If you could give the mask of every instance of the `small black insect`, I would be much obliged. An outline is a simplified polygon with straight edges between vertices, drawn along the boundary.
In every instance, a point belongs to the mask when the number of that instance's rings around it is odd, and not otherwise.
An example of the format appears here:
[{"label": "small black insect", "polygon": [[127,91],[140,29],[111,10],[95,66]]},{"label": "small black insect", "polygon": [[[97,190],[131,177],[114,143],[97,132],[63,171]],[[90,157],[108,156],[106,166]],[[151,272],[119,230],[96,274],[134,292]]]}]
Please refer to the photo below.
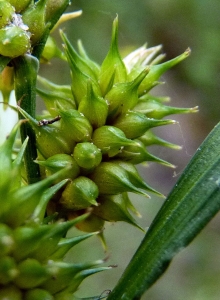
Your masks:
[{"label": "small black insect", "polygon": [[43,126],[52,124],[60,120],[61,118],[62,117],[58,115],[58,116],[53,119],[49,120],[43,119],[38,122],[38,126]]}]

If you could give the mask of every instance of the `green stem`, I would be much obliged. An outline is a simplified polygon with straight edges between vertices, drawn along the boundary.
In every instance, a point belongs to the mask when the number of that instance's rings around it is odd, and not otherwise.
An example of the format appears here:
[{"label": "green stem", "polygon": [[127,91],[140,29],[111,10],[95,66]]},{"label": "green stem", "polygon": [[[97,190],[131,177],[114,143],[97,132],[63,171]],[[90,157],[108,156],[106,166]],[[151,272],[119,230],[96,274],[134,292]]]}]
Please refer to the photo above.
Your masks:
[{"label": "green stem", "polygon": [[[36,93],[36,81],[39,64],[38,59],[30,55],[25,55],[17,58],[13,60],[13,62],[15,73],[15,90],[16,98],[20,107],[33,117],[35,117]],[[37,158],[36,141],[35,134],[28,122],[26,122],[21,125],[21,135],[22,143],[28,135],[29,139],[26,150],[24,156],[24,160],[27,177],[28,184],[38,181],[40,179],[40,175],[39,166],[33,162]],[[24,118],[19,114],[20,119]]]},{"label": "green stem", "polygon": [[[51,17],[49,14],[49,20],[47,20],[47,24],[41,39],[34,47],[31,55],[26,55],[15,58],[10,62],[13,64],[15,72],[15,90],[16,98],[21,108],[27,112],[30,115],[35,118],[36,94],[36,82],[39,65],[39,59],[42,52],[51,29],[56,23],[65,10],[69,3],[69,0],[62,0],[58,1],[52,2],[48,9],[51,10]],[[24,156],[24,162],[26,170],[27,177],[27,181],[29,184],[40,180],[40,174],[39,165],[34,163],[34,161],[37,157],[36,140],[35,134],[30,125],[27,122],[22,124],[21,129],[21,135],[22,143],[28,135],[29,139],[26,150]],[[4,67],[7,61],[3,60],[0,60],[0,68]],[[19,117],[21,119],[23,118],[20,114]]]}]

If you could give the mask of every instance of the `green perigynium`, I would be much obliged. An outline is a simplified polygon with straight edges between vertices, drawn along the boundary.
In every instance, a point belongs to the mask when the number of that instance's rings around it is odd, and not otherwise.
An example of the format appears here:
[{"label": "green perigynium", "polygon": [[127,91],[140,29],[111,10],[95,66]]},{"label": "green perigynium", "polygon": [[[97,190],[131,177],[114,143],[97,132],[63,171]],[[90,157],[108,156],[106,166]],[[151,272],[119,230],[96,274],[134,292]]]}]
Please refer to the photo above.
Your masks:
[{"label": "green perigynium", "polygon": [[[20,121],[0,149],[0,270],[0,299],[39,299],[63,300],[70,299],[83,279],[92,274],[109,268],[94,267],[104,261],[75,264],[63,263],[63,257],[77,243],[97,233],[101,236],[105,221],[112,222],[123,221],[142,229],[131,213],[139,214],[129,199],[128,192],[137,193],[147,197],[149,192],[163,196],[143,181],[135,165],[151,161],[173,167],[173,165],[149,153],[146,147],[154,144],[174,148],[179,147],[157,137],[151,130],[155,127],[176,123],[175,121],[161,118],[172,114],[194,112],[198,108],[178,108],[165,105],[166,98],[155,97],[150,94],[151,89],[159,83],[160,76],[170,68],[189,56],[190,50],[186,50],[183,54],[165,63],[160,63],[164,55],[159,53],[161,46],[146,49],[146,45],[136,50],[122,60],[117,43],[118,31],[118,18],[114,19],[110,48],[102,64],[98,64],[89,58],[81,42],[78,43],[78,53],[62,31],[61,35],[64,45],[64,53],[57,47],[55,41],[48,37],[49,32],[56,23],[62,12],[68,4],[68,0],[10,1],[1,0],[0,11],[2,15],[0,22],[0,62],[11,62],[2,73],[0,79],[0,86],[6,103],[13,86],[15,77],[15,89],[21,97],[23,78],[16,77],[22,61],[26,62],[31,58],[35,62],[36,72],[32,72],[33,80],[28,77],[31,72],[28,68],[19,73],[28,70],[27,76],[34,96],[38,59],[41,53],[41,62],[46,62],[55,56],[61,58],[69,64],[71,77],[71,86],[55,84],[39,76],[38,81],[43,88],[38,88],[37,92],[44,101],[47,111],[43,116],[36,117],[19,105],[23,100],[17,103],[19,114],[28,121],[36,136],[37,157],[34,158],[34,163],[39,165],[41,180],[33,184],[27,184],[28,176],[24,173],[23,159],[30,137],[23,139],[23,143],[18,153],[12,152],[17,130],[26,121]],[[67,231],[73,226],[90,233],[76,238],[65,238]],[[41,47],[47,42],[43,52]]]},{"label": "green perigynium", "polygon": [[30,50],[30,43],[29,36],[24,30],[17,26],[10,26],[0,29],[0,37],[1,43],[0,50],[0,54],[4,56],[16,57],[22,55]]},{"label": "green perigynium", "polygon": [[[66,299],[71,296],[83,279],[89,275],[100,271],[107,268],[94,267],[104,262],[102,260],[80,264],[66,263],[62,261],[65,255],[73,246],[94,234],[88,234],[72,238],[65,238],[67,231],[88,216],[86,214],[67,222],[61,220],[57,221],[55,216],[49,221],[44,218],[48,202],[55,193],[59,190],[67,183],[67,179],[62,180],[66,168],[72,169],[71,160],[62,165],[63,169],[39,182],[31,185],[26,185],[22,184],[22,158],[26,146],[26,142],[21,148],[19,153],[13,161],[12,159],[13,145],[20,122],[13,130],[9,137],[0,148],[0,206],[1,204],[0,216],[0,299],[14,299],[18,300],[29,299]],[[55,180],[59,183],[54,184]]]},{"label": "green perigynium", "polygon": [[[80,42],[78,53],[71,44],[65,34],[61,31],[61,36],[63,40],[64,53],[69,64],[72,81],[70,86],[59,86],[39,76],[39,83],[43,87],[36,89],[44,101],[48,111],[45,121],[39,123],[19,108],[20,113],[27,118],[36,133],[39,156],[37,163],[46,167],[41,171],[47,175],[50,168],[50,161],[60,160],[60,169],[65,165],[66,157],[61,158],[64,154],[74,161],[73,174],[69,173],[70,182],[64,186],[62,194],[53,198],[53,209],[68,219],[74,218],[92,209],[90,218],[86,220],[77,226],[82,229],[88,231],[92,228],[100,231],[100,224],[104,225],[103,220],[110,221],[124,220],[132,224],[136,224],[129,212],[130,207],[124,199],[128,198],[127,192],[138,193],[147,196],[146,191],[161,194],[145,184],[139,175],[135,165],[148,161],[152,161],[173,167],[173,165],[149,153],[145,146],[156,144],[176,148],[179,147],[157,138],[150,130],[154,127],[177,123],[173,120],[162,120],[163,117],[172,114],[194,112],[198,109],[178,108],[163,105],[166,99],[152,96],[149,92],[155,85],[159,84],[159,78],[167,70],[187,57],[190,53],[189,49],[176,58],[164,63],[159,63],[163,56],[158,54],[160,46],[147,49],[145,45],[123,59],[120,54],[117,41],[118,25],[118,17],[113,22],[112,38],[109,52],[100,66],[89,58]],[[103,221],[97,223],[97,217]],[[76,173],[76,165],[79,166]]]},{"label": "green perigynium", "polygon": [[0,4],[0,12],[1,16],[0,23],[0,28],[4,27],[5,26],[11,22],[13,15],[15,12],[15,10],[13,6],[7,1],[1,1]]},{"label": "green perigynium", "polygon": [[[57,22],[69,3],[69,0],[60,0],[56,1],[50,0],[40,0],[36,1],[26,0],[22,1],[18,0],[0,0],[0,41],[1,39],[0,48],[0,55],[11,58],[15,58],[28,53],[34,53],[37,46],[41,48],[40,44],[44,45],[50,31]],[[48,42],[48,47],[50,50],[45,51],[45,60],[54,56],[59,56],[59,51],[54,48],[54,45]],[[73,13],[70,17],[74,17]]]},{"label": "green perigynium", "polygon": [[[109,269],[109,267],[99,267],[103,260],[79,264],[63,262],[64,256],[76,244],[100,232],[96,232],[91,228],[91,233],[72,238],[66,238],[67,231],[87,218],[99,218],[85,213],[68,221],[60,217],[63,207],[82,209],[95,205],[98,194],[98,187],[91,179],[82,175],[81,168],[95,168],[102,159],[101,150],[91,143],[82,145],[90,148],[90,159],[82,156],[76,146],[77,142],[90,140],[92,133],[92,125],[80,112],[70,111],[68,116],[65,100],[64,110],[60,102],[57,106],[60,116],[70,117],[73,127],[77,129],[73,139],[67,134],[63,137],[63,129],[66,133],[66,122],[62,123],[62,130],[58,127],[42,127],[34,118],[34,103],[30,103],[32,114],[32,125],[36,132],[38,153],[43,152],[42,161],[38,159],[37,163],[42,167],[45,179],[39,180],[35,184],[31,184],[24,170],[24,156],[30,140],[29,134],[26,130],[26,135],[19,150],[13,150],[18,129],[28,123],[22,120],[16,125],[7,139],[0,147],[0,281],[0,299],[22,300],[45,299],[57,300],[72,299],[73,295],[82,281],[87,277],[103,270]],[[47,36],[69,2],[65,0],[51,1],[0,1],[0,61],[1,65],[0,88],[5,105],[9,106],[8,101],[12,90],[21,91],[21,97],[16,97],[22,102],[27,95],[22,86],[27,86],[26,90],[32,94],[28,100],[32,101],[35,90],[35,82],[38,65],[38,58],[40,51],[35,51],[38,46],[42,47]],[[50,214],[51,206],[47,204],[59,192],[62,197],[60,214]],[[50,43],[46,45],[42,61],[47,60],[61,53],[60,57],[66,59],[62,53]],[[60,95],[60,99],[69,92],[68,100],[70,100],[72,110],[72,94],[70,88],[65,86]],[[48,143],[48,153],[45,152],[45,143]],[[78,197],[78,204],[71,199]],[[66,217],[65,208],[62,216]],[[72,152],[75,146],[75,154]],[[27,118],[31,118],[29,113]]]}]

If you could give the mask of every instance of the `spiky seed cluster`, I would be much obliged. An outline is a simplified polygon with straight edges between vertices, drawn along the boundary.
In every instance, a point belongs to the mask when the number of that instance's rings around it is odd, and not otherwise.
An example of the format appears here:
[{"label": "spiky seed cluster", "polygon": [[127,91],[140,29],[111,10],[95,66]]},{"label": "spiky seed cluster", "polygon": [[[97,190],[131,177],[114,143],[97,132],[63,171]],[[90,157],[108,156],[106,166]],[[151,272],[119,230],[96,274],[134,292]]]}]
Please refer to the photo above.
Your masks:
[{"label": "spiky seed cluster", "polygon": [[[197,109],[181,109],[164,105],[164,98],[155,98],[148,93],[157,84],[160,77],[165,71],[188,56],[189,50],[172,60],[162,64],[158,64],[163,56],[157,55],[161,46],[148,49],[144,46],[132,53],[123,60],[119,54],[117,40],[118,22],[117,17],[114,22],[110,49],[101,67],[88,57],[80,42],[78,54],[72,46],[65,35],[61,33],[64,44],[65,56],[70,66],[72,79],[72,86],[58,86],[42,78],[38,79],[47,89],[38,91],[45,102],[48,112],[44,119],[37,121],[20,108],[19,110],[29,121],[36,133],[39,156],[36,161],[40,166],[45,179],[35,184],[26,186],[22,184],[22,161],[27,139],[22,146],[16,158],[12,161],[12,150],[16,134],[20,123],[14,128],[10,136],[0,148],[0,299],[32,300],[37,299],[60,300],[72,299],[72,295],[84,278],[107,268],[101,267],[93,267],[103,262],[99,261],[80,264],[69,264],[62,261],[64,256],[72,246],[94,234],[92,233],[70,239],[64,238],[69,228],[75,226],[85,231],[94,232],[102,229],[105,221],[124,221],[139,227],[129,211],[137,213],[128,196],[128,192],[133,192],[148,196],[146,192],[159,193],[145,183],[138,173],[135,165],[147,161],[153,161],[172,166],[168,163],[152,155],[146,150],[146,146],[156,144],[176,148],[176,146],[160,139],[149,130],[156,126],[175,123],[174,121],[160,119],[169,114],[193,112]],[[0,5],[1,18],[0,23],[0,54],[11,59],[31,51],[41,38],[66,5],[67,0],[39,0],[33,5],[33,1],[1,0]],[[47,45],[42,57],[46,60],[60,52],[52,42]],[[8,90],[2,87],[6,99],[13,84],[11,83]],[[69,220],[64,222],[59,217],[64,217]],[[44,218],[46,210],[48,217]]]},{"label": "spiky seed cluster", "polygon": [[197,109],[177,108],[164,105],[164,98],[157,98],[148,93],[157,84],[160,77],[167,70],[187,57],[191,51],[188,50],[181,55],[167,62],[158,64],[164,55],[158,55],[161,46],[146,49],[145,45],[122,60],[118,48],[117,36],[118,30],[118,17],[113,22],[112,38],[109,51],[101,66],[90,59],[87,55],[81,43],[79,43],[79,53],[77,53],[63,32],[61,32],[66,57],[70,66],[72,82],[71,86],[59,86],[39,77],[39,81],[46,89],[38,89],[38,93],[43,98],[49,114],[40,122],[32,118],[24,111],[19,110],[29,121],[36,133],[39,156],[36,162],[43,168],[42,172],[50,175],[65,167],[70,166],[69,172],[63,173],[63,179],[70,178],[70,180],[49,205],[48,212],[57,212],[63,217],[71,219],[85,213],[88,209],[92,208],[91,216],[76,226],[81,229],[87,231],[101,230],[105,221],[125,221],[134,225],[138,226],[129,211],[130,207],[136,213],[126,193],[132,192],[148,196],[147,192],[159,193],[145,183],[139,175],[135,165],[148,161],[154,161],[169,166],[173,166],[165,161],[154,156],[147,151],[146,146],[157,144],[175,148],[176,146],[159,139],[149,130],[153,127],[176,123],[172,120],[162,120],[163,117],[172,114],[193,112]]},{"label": "spiky seed cluster", "polygon": [[[21,186],[22,179],[21,174],[23,153],[24,153],[27,140],[25,142],[16,158],[12,163],[12,150],[17,130],[20,124],[18,124],[13,130],[11,134],[4,144],[0,148],[0,223],[0,299],[30,300],[37,299],[59,300],[69,299],[78,287],[82,280],[88,276],[109,268],[96,266],[103,262],[102,260],[81,264],[67,263],[63,262],[63,258],[70,248],[78,243],[97,233],[90,233],[85,235],[72,238],[65,238],[67,231],[72,227],[87,217],[87,215],[83,215],[73,220],[65,222],[44,218],[47,204],[51,197],[65,184],[67,180],[59,181],[63,176],[63,170],[35,184],[27,186]],[[60,182],[54,185],[54,181]]]}]

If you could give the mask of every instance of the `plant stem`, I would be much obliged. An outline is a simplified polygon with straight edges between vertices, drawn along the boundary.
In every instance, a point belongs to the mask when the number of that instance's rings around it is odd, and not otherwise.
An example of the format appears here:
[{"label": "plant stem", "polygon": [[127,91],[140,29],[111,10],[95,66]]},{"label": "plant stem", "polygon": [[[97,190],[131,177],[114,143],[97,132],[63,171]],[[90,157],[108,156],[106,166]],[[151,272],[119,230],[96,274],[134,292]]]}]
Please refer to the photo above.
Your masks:
[{"label": "plant stem", "polygon": [[[13,62],[15,73],[15,90],[16,98],[20,107],[33,117],[35,117],[36,93],[36,81],[39,64],[38,59],[33,56],[29,55],[25,55],[17,58],[13,60]],[[39,166],[33,162],[37,158],[36,141],[35,134],[28,122],[26,122],[21,125],[21,135],[22,143],[28,135],[29,139],[26,150],[24,156],[24,160],[27,177],[27,182],[30,184],[39,181],[40,175]],[[23,120],[23,118],[19,113],[19,118]]]},{"label": "plant stem", "polygon": [[[24,110],[31,116],[35,119],[36,93],[36,86],[37,74],[39,66],[39,62],[38,60],[43,50],[49,34],[51,29],[56,23],[65,10],[69,3],[69,0],[64,0],[62,1],[58,1],[52,2],[49,7],[52,11],[51,18],[46,26],[43,34],[40,40],[33,48],[32,55],[27,54],[16,58],[11,61],[14,67],[15,73],[15,92],[16,98],[20,107]],[[26,150],[24,156],[24,162],[27,176],[27,180],[28,184],[36,182],[40,180],[40,174],[39,165],[34,163],[34,161],[37,157],[36,140],[35,134],[30,125],[26,122],[21,125],[21,137],[22,143],[28,135],[29,139]],[[0,70],[4,67],[8,61],[7,60],[0,60]],[[19,113],[19,118],[23,120],[23,118]]]}]

